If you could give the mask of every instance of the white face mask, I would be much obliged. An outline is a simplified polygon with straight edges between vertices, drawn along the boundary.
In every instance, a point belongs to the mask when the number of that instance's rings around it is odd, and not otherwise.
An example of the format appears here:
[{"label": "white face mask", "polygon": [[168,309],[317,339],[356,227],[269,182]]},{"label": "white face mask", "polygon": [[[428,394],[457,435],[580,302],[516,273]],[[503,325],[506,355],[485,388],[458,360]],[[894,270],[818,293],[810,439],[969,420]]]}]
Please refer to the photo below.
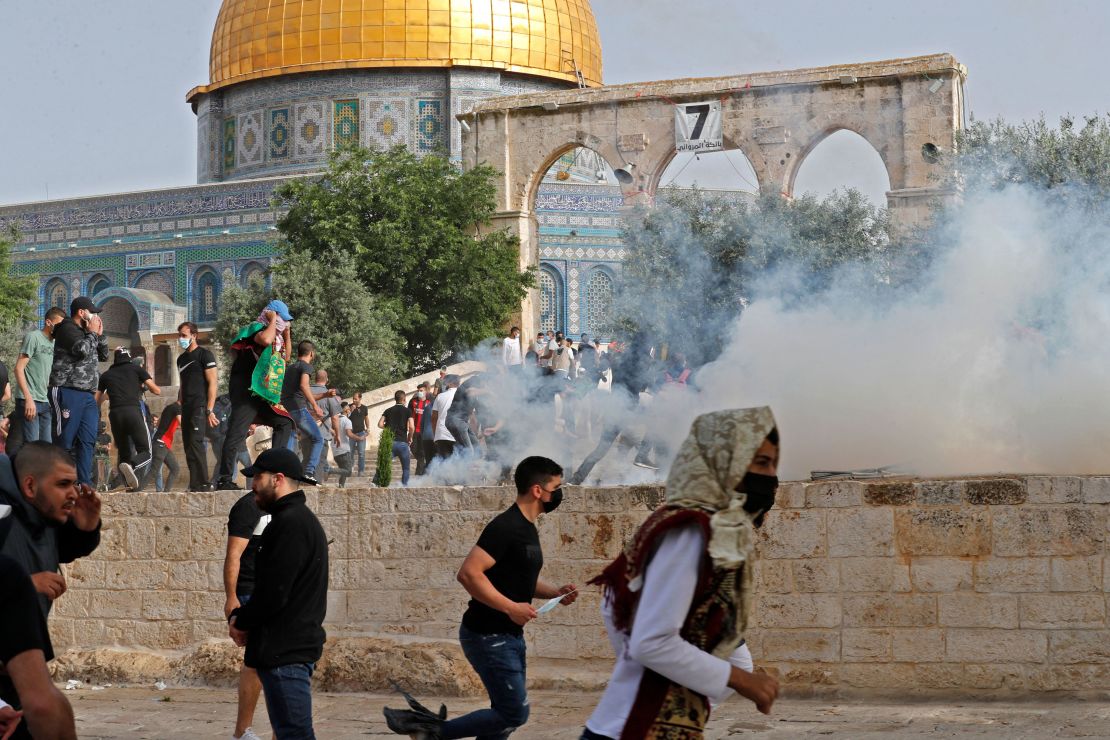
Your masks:
[{"label": "white face mask", "polygon": [[191,344],[191,338],[179,337],[179,345],[183,350],[187,350]]},{"label": "white face mask", "polygon": [[425,393],[422,391],[418,391],[415,395],[418,400],[423,400],[425,397]]}]

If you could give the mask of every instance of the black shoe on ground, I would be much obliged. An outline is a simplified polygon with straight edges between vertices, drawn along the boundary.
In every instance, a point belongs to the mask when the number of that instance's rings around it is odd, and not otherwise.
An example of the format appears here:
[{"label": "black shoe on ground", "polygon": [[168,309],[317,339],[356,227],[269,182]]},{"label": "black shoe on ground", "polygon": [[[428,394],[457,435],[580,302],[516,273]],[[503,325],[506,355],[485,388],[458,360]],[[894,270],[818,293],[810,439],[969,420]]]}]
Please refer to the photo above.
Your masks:
[{"label": "black shoe on ground", "polygon": [[199,487],[192,487],[188,488],[188,492],[210,492],[214,490],[210,484],[205,484]]},{"label": "black shoe on ground", "polygon": [[633,463],[635,466],[651,470],[657,470],[659,469],[658,465],[651,461],[647,459],[636,459]]},{"label": "black shoe on ground", "polygon": [[242,487],[230,480],[219,480],[215,486],[215,490],[222,491],[226,490],[235,491],[245,490]]},{"label": "black shoe on ground", "polygon": [[314,473],[305,473],[301,481],[310,485],[314,485],[318,486],[320,483],[315,477]]}]

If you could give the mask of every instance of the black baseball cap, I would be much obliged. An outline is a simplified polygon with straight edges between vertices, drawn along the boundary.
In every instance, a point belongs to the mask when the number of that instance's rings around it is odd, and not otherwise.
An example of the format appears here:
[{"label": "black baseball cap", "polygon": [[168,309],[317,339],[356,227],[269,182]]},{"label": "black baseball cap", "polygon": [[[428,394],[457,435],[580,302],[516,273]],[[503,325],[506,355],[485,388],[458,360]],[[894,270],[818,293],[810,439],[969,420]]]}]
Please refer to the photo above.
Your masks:
[{"label": "black baseball cap", "polygon": [[72,299],[70,315],[76,314],[76,312],[83,309],[88,310],[93,313],[99,313],[103,310],[96,306],[90,298],[85,296],[80,296]]},{"label": "black baseball cap", "polygon": [[316,482],[305,474],[300,459],[293,451],[283,448],[265,450],[259,455],[251,466],[242,470],[243,476],[250,478],[261,472],[284,474],[288,478],[310,485],[316,485]]}]

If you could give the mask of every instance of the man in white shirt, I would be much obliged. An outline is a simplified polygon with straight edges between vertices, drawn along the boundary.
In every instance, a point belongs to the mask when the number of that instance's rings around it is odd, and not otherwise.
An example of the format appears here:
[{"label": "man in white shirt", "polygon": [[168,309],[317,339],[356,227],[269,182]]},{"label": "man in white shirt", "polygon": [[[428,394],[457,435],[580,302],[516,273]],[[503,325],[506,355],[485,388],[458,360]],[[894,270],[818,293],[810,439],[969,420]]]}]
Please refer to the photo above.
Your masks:
[{"label": "man in white shirt", "polygon": [[705,414],[697,418],[670,471],[666,502],[640,528],[622,555],[591,583],[605,586],[602,614],[617,660],[609,683],[582,736],[582,740],[661,737],[702,737],[712,703],[722,702],[734,691],[751,700],[760,712],[769,713],[779,691],[776,679],[753,671],[751,656],[743,640],[753,588],[752,575],[756,530],[775,501],[779,439],[772,412],[766,407]]},{"label": "man in white shirt", "polygon": [[509,371],[521,371],[523,363],[522,349],[520,339],[520,328],[515,326],[511,328],[508,338],[507,336],[503,341],[502,350],[502,363]]},{"label": "man in white shirt", "polygon": [[531,352],[536,355],[536,365],[543,367],[543,357],[546,353],[547,346],[548,342],[543,332],[539,332],[536,337],[531,346]]},{"label": "man in white shirt", "polygon": [[434,429],[434,443],[437,457],[445,459],[450,457],[453,453],[456,440],[447,428],[446,423],[447,414],[460,383],[460,377],[456,374],[450,374],[444,378],[446,390],[438,394],[432,406],[432,422]]}]

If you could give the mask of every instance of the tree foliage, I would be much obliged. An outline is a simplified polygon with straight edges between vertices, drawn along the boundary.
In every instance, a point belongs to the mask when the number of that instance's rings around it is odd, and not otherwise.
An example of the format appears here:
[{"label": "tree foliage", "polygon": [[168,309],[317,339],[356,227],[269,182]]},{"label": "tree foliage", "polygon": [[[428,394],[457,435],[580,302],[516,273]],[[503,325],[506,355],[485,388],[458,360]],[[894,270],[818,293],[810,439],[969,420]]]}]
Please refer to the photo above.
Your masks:
[{"label": "tree foliage", "polygon": [[287,303],[294,318],[292,337],[295,344],[306,338],[315,344],[318,357],[316,367],[328,370],[330,383],[348,393],[372,389],[386,385],[405,375],[407,367],[402,354],[403,342],[393,327],[397,319],[392,309],[375,298],[358,279],[351,260],[341,260],[329,266],[312,259],[307,254],[294,252],[276,264],[271,273],[271,287],[267,288],[261,280],[255,280],[246,288],[231,286],[223,291],[216,331],[225,352],[239,329],[257,318],[264,306],[275,296]]},{"label": "tree foliage", "polygon": [[278,202],[289,210],[279,223],[287,260],[302,256],[331,269],[350,261],[361,284],[378,300],[379,308],[392,310],[413,372],[424,372],[439,365],[452,354],[498,333],[534,282],[534,271],[520,269],[518,239],[505,232],[487,228],[496,206],[495,171],[483,166],[463,172],[442,156],[418,157],[401,146],[384,152],[349,148],[333,154],[327,172],[320,178],[295,180],[277,189]]},{"label": "tree foliage", "polygon": [[[23,335],[37,323],[36,311],[38,292],[38,277],[33,275],[20,276],[13,274],[11,252],[14,245],[19,239],[19,233],[15,225],[9,225],[6,229],[0,226],[0,356],[9,362],[9,372],[13,367],[21,347]],[[11,379],[14,385],[15,379],[13,373]]]},{"label": "tree foliage", "polygon": [[890,245],[890,225],[886,210],[874,206],[856,190],[837,192],[822,200],[808,194],[789,202],[777,194],[749,198],[727,197],[697,189],[664,192],[653,209],[639,209],[627,223],[624,234],[626,253],[614,308],[618,332],[647,332],[676,351],[683,351],[693,366],[713,360],[723,347],[731,324],[755,295],[766,275],[789,269],[790,277],[780,282],[791,286],[798,298],[826,288],[836,267],[847,263],[867,264],[878,277],[885,271]]}]

